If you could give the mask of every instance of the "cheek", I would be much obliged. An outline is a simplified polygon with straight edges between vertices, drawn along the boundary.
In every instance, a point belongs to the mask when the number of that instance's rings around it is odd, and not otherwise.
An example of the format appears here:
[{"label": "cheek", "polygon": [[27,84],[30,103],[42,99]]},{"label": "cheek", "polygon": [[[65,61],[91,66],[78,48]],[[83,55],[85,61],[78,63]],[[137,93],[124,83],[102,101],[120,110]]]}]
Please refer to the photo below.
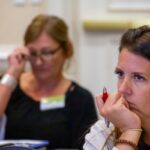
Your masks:
[{"label": "cheek", "polygon": [[150,90],[148,91],[143,89],[139,87],[140,88],[134,88],[133,91],[134,89],[133,94],[134,103],[136,103],[139,107],[146,108],[148,106],[149,108],[150,104]]},{"label": "cheek", "polygon": [[[141,92],[142,94],[141,95],[139,94],[139,96],[141,96],[141,98],[143,99],[143,101],[145,101],[145,103],[149,104],[148,103],[150,104],[150,90],[148,91],[143,92],[143,93]],[[137,94],[139,93],[137,92]],[[140,93],[140,92],[139,92]]]},{"label": "cheek", "polygon": [[65,61],[66,60],[62,57],[60,57],[55,60],[55,64],[59,66],[63,66]]},{"label": "cheek", "polygon": [[64,59],[60,58],[56,58],[58,59],[53,59],[53,61],[52,61],[48,64],[52,66],[50,67],[52,67],[56,70],[57,69],[58,70],[62,70],[64,63]]}]

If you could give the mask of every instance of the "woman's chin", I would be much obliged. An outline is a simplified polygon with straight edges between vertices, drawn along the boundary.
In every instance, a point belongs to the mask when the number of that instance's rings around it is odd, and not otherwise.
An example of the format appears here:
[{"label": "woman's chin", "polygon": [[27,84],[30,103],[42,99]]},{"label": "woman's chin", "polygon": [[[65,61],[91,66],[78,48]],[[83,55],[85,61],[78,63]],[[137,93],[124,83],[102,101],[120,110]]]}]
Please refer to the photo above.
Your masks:
[{"label": "woman's chin", "polygon": [[50,79],[50,75],[48,75],[44,73],[39,73],[41,74],[36,74],[36,78],[40,80],[46,80]]}]

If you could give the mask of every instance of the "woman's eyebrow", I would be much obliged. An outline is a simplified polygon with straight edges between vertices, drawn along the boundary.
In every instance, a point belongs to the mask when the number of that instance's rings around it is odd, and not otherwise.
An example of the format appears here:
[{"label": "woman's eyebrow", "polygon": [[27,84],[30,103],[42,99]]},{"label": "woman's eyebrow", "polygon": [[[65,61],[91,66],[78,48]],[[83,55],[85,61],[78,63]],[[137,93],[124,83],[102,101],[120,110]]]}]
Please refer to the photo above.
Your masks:
[{"label": "woman's eyebrow", "polygon": [[115,72],[122,71],[120,68],[116,67],[114,71]]}]

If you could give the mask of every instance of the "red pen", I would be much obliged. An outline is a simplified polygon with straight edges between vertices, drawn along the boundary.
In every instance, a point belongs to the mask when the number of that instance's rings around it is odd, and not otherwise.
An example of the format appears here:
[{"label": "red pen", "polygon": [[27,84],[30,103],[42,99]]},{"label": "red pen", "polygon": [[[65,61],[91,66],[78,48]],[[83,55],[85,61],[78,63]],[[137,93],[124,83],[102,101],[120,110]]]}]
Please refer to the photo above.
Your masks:
[{"label": "red pen", "polygon": [[[103,89],[103,93],[102,98],[103,102],[105,103],[108,97],[107,89],[104,87]],[[107,127],[108,129],[109,127],[110,122],[105,118],[105,123]]]},{"label": "red pen", "polygon": [[103,94],[102,97],[104,104],[106,100],[107,100],[108,96],[107,90],[104,86],[103,90]]}]

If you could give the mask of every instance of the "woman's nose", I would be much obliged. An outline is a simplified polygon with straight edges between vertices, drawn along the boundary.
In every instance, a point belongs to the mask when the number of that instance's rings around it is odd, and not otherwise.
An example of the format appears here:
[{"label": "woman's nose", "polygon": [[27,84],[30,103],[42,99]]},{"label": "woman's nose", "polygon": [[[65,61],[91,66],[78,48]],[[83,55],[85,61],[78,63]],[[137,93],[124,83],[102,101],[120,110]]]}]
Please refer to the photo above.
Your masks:
[{"label": "woman's nose", "polygon": [[35,61],[37,62],[35,62],[37,66],[38,65],[44,64],[43,63],[43,59],[41,55],[38,56],[38,58],[37,56]]},{"label": "woman's nose", "polygon": [[118,90],[120,93],[124,94],[127,93],[125,94],[130,94],[131,92],[131,81],[128,79],[124,79],[119,83]]}]

